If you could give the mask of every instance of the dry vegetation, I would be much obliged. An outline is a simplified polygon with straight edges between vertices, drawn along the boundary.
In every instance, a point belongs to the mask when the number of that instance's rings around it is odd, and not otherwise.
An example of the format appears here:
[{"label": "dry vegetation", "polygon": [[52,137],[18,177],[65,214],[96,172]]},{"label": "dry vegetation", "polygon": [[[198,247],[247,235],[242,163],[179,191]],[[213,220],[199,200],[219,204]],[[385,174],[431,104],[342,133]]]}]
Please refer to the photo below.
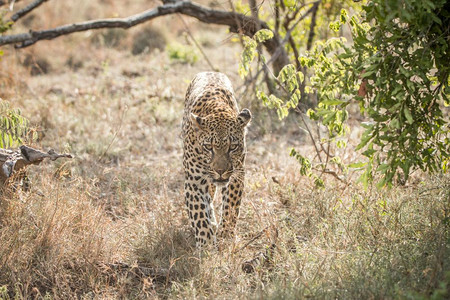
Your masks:
[{"label": "dry vegetation", "polygon": [[[310,297],[332,299],[449,298],[450,264],[449,236],[450,224],[450,194],[449,176],[417,176],[406,186],[399,186],[388,190],[364,189],[356,182],[357,174],[349,175],[351,184],[345,185],[327,177],[327,188],[318,191],[308,179],[300,177],[296,162],[287,155],[291,146],[306,152],[311,151],[307,138],[291,119],[282,125],[249,96],[242,98],[240,105],[250,107],[255,117],[248,136],[247,191],[241,210],[236,238],[198,257],[182,201],[182,150],[179,136],[184,93],[189,81],[197,72],[211,69],[202,58],[194,65],[171,62],[162,45],[151,45],[139,55],[132,55],[134,37],[147,28],[154,28],[164,36],[161,43],[186,43],[183,26],[176,15],[126,31],[104,31],[75,34],[18,51],[8,48],[0,63],[0,97],[9,101],[37,126],[40,138],[32,145],[73,153],[74,159],[31,168],[32,189],[2,196],[0,200],[0,299],[54,299],[201,298],[224,299],[242,298],[297,299]],[[32,21],[42,28],[102,16],[129,15],[149,6],[149,1],[99,1],[79,1],[76,10],[64,1],[55,1],[41,8]],[[242,84],[236,72],[240,45],[231,43],[226,28],[207,26],[188,20],[189,25],[215,66],[228,75],[238,88]],[[263,257],[258,265],[243,270],[243,263],[257,257]]]}]

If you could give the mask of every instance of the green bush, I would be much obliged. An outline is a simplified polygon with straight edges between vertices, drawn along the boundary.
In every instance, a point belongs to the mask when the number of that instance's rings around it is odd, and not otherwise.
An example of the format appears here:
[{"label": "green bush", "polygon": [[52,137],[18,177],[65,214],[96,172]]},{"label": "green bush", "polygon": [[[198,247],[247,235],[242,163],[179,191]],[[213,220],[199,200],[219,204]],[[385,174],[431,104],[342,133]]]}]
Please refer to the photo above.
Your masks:
[{"label": "green bush", "polygon": [[0,98],[0,148],[10,148],[19,146],[30,133],[29,125],[29,121],[21,115],[21,111],[18,109],[12,109],[8,103]]},{"label": "green bush", "polygon": [[[281,93],[277,94],[258,91],[257,96],[266,106],[277,110],[280,119],[286,117],[291,109],[297,109],[301,96],[310,94],[317,97],[318,105],[307,112],[308,118],[323,125],[328,129],[328,138],[314,141],[320,162],[312,162],[295,151],[290,152],[302,165],[305,175],[312,175],[311,170],[317,170],[321,174],[325,173],[330,162],[336,163],[338,168],[345,171],[348,167],[366,170],[360,178],[366,185],[373,179],[373,173],[382,174],[379,186],[390,185],[395,182],[404,183],[416,168],[428,172],[447,172],[450,166],[448,115],[443,112],[449,104],[450,84],[449,44],[450,28],[444,24],[450,24],[450,6],[446,0],[429,1],[372,0],[362,7],[361,11],[350,18],[344,9],[336,22],[331,23],[330,28],[337,33],[346,25],[351,32],[352,42],[348,42],[345,38],[330,38],[325,41],[317,41],[312,48],[303,55],[291,56],[292,64],[285,67],[275,79]],[[330,143],[339,148],[347,146],[344,138],[348,130],[346,124],[348,117],[347,106],[358,102],[361,114],[368,118],[362,125],[365,131],[356,150],[361,150],[367,161],[346,166],[341,165],[339,158],[324,150],[323,143]],[[245,44],[240,71],[241,75],[246,75],[251,62],[257,53],[258,33]],[[327,153],[325,164],[320,157],[320,151]],[[302,83],[305,90],[301,92]],[[318,184],[317,177],[313,176]]]},{"label": "green bush", "polygon": [[173,61],[192,65],[196,63],[198,61],[199,57],[198,53],[196,51],[192,46],[184,45],[177,43],[173,43],[168,46],[167,52],[168,51],[169,58]]}]

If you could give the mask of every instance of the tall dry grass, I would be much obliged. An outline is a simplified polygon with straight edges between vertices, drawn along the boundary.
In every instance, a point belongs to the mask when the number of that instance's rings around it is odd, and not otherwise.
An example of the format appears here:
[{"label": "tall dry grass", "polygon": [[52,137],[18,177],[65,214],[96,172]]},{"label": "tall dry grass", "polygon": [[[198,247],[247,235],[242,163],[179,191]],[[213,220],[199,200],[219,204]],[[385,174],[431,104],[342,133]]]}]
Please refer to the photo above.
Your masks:
[{"label": "tall dry grass", "polygon": [[[142,196],[133,204],[118,203],[111,207],[101,199],[101,190],[92,183],[80,179],[58,179],[45,171],[35,180],[33,191],[26,193],[19,192],[9,199],[3,198],[1,203],[0,252],[1,275],[0,281],[10,297],[29,298],[48,295],[56,299],[79,298],[144,298],[148,297],[233,299],[238,298],[333,298],[356,299],[416,298],[433,296],[437,299],[444,299],[448,294],[448,287],[440,287],[448,282],[449,255],[448,242],[449,194],[448,177],[437,176],[419,183],[419,187],[397,187],[387,191],[364,191],[358,186],[346,188],[337,185],[318,192],[305,187],[305,182],[296,182],[289,178],[280,178],[281,184],[267,181],[264,187],[259,186],[258,174],[250,174],[249,185],[256,184],[247,193],[238,226],[236,239],[223,245],[220,251],[211,250],[200,257],[195,251],[192,236],[181,205],[168,196],[170,188],[162,187],[162,194],[153,198]],[[132,270],[105,269],[105,264],[113,264],[118,262],[169,271],[166,278],[153,281],[151,277],[137,277]],[[276,245],[267,261],[255,267],[251,274],[244,272],[242,264],[265,250],[272,244]]]},{"label": "tall dry grass", "polygon": [[[172,63],[165,52],[154,51],[133,57],[131,45],[138,28],[127,32],[120,47],[99,47],[90,33],[82,33],[50,42],[42,42],[22,52],[8,48],[0,63],[1,98],[8,100],[38,127],[40,137],[33,146],[71,152],[75,159],[30,167],[31,191],[3,192],[0,201],[0,299],[115,299],[178,298],[240,299],[244,298],[291,299],[393,299],[444,299],[449,297],[450,268],[449,233],[449,176],[428,176],[418,174],[407,186],[396,186],[389,190],[364,189],[356,182],[357,174],[350,175],[348,186],[327,177],[325,190],[315,189],[312,183],[299,175],[295,161],[287,155],[291,146],[306,154],[313,153],[306,136],[298,130],[294,117],[281,124],[251,97],[240,99],[241,106],[252,108],[254,119],[248,135],[246,194],[242,205],[235,238],[221,243],[219,249],[210,249],[199,255],[195,250],[193,238],[184,210],[182,187],[181,141],[179,137],[185,88],[195,73],[210,69],[203,59],[194,65]],[[76,10],[68,2],[60,1],[43,10],[43,27],[120,12],[122,16],[147,6],[148,1],[102,1],[82,2]],[[237,88],[243,85],[237,74],[239,47],[232,43],[225,28],[212,30],[188,20],[194,35],[199,36],[207,54],[221,71],[229,75]],[[51,66],[49,73],[33,76],[23,61],[26,54],[48,59]],[[182,39],[177,32],[184,27],[171,18],[151,25],[166,27],[170,39]],[[347,149],[346,159],[353,160],[358,155]],[[355,126],[351,139],[358,139],[359,129]],[[255,262],[250,268],[243,268],[249,260]]]}]

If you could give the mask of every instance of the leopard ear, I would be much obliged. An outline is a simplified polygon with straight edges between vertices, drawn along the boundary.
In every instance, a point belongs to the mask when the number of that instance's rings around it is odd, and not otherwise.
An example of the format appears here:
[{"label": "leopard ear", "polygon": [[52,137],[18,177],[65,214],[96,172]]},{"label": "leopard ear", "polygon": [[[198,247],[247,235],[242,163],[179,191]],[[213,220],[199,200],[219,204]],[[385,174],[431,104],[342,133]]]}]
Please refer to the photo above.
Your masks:
[{"label": "leopard ear", "polygon": [[251,112],[247,109],[246,108],[242,110],[237,117],[238,122],[240,123],[242,127],[246,127],[249,123],[252,118],[252,116]]},{"label": "leopard ear", "polygon": [[195,128],[197,129],[204,130],[204,127],[205,123],[204,119],[192,113],[191,112],[190,117],[191,121]]}]

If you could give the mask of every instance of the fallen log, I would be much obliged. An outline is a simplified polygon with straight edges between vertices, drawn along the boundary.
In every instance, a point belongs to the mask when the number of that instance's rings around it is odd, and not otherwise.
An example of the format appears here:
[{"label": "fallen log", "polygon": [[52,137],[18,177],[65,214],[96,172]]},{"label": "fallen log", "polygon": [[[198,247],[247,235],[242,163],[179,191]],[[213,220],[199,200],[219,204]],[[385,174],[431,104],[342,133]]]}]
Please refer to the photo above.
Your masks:
[{"label": "fallen log", "polygon": [[72,155],[68,154],[58,154],[52,148],[47,152],[43,152],[39,150],[23,145],[16,150],[0,149],[0,187],[2,187],[8,179],[18,172],[22,171],[29,165],[36,165],[40,164],[43,160],[48,159],[54,161],[59,158],[72,158]]}]

